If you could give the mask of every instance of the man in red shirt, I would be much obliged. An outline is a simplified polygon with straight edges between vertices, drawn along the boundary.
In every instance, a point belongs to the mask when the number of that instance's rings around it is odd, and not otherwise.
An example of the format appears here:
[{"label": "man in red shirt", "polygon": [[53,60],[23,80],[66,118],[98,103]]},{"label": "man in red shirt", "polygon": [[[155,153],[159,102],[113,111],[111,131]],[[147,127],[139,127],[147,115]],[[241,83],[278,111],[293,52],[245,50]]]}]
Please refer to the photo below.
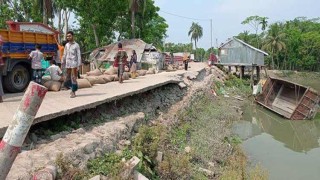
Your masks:
[{"label": "man in red shirt", "polygon": [[123,83],[123,75],[125,68],[125,67],[127,64],[127,60],[128,56],[125,50],[122,49],[122,44],[120,43],[118,43],[118,51],[115,57],[114,58],[115,60],[113,65],[114,67],[118,67],[118,71],[119,83]]}]

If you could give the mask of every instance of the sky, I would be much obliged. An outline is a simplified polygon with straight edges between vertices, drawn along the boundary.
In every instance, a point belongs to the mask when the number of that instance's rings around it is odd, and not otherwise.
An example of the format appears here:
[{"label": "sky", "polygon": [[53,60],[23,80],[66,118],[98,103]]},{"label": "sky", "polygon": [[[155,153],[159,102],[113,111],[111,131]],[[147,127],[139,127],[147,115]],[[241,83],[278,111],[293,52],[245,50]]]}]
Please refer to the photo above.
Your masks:
[{"label": "sky", "polygon": [[[269,24],[272,23],[281,21],[292,20],[297,17],[302,17],[313,18],[320,17],[320,0],[155,0],[155,5],[160,7],[159,15],[165,18],[167,23],[169,26],[167,33],[168,36],[165,40],[165,42],[182,43],[190,43],[191,41],[188,32],[192,22],[196,22],[203,27],[203,37],[198,41],[197,46],[207,49],[211,46],[211,33],[210,19],[212,19],[212,45],[216,47],[229,38],[237,35],[245,30],[255,33],[251,26],[240,24],[243,20],[250,16],[256,15],[269,18],[268,20]],[[175,15],[192,18],[200,20],[195,20],[178,17],[173,15]]]}]

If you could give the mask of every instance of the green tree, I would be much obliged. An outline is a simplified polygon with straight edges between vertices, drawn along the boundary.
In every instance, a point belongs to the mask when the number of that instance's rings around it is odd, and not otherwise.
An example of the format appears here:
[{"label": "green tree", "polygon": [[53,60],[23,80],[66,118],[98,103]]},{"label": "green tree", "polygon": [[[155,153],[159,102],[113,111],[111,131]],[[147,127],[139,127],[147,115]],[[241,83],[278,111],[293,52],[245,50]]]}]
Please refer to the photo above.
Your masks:
[{"label": "green tree", "polygon": [[132,34],[131,38],[135,38],[135,14],[140,10],[144,13],[146,5],[146,0],[129,0],[129,7],[131,14],[131,28]]},{"label": "green tree", "polygon": [[244,21],[241,22],[241,24],[247,24],[249,25],[254,29],[256,37],[256,44],[255,44],[258,49],[259,47],[259,39],[258,32],[260,28],[260,25],[263,32],[266,28],[268,23],[267,20],[269,18],[265,17],[261,17],[256,15],[255,16],[251,16],[247,17]]},{"label": "green tree", "polygon": [[[275,69],[275,65],[274,58],[278,52],[280,52],[286,49],[286,46],[284,42],[285,35],[280,29],[279,24],[273,24],[270,28],[267,35],[265,41],[264,39],[264,44],[262,48],[263,49],[269,51],[271,55],[272,68]],[[278,69],[280,65],[279,59],[278,62]]]},{"label": "green tree", "polygon": [[320,35],[318,31],[313,31],[305,33],[304,33],[301,38],[301,41],[302,43],[298,50],[301,59],[298,60],[298,65],[304,70],[316,71],[320,68],[316,66],[319,66],[320,58]]},{"label": "green tree", "polygon": [[174,52],[172,53],[181,52],[192,52],[192,43],[182,44],[184,43],[173,44],[175,43],[166,43],[165,46],[165,51],[168,52]]},{"label": "green tree", "polygon": [[203,34],[203,28],[197,23],[193,22],[188,33],[189,36],[191,36],[191,41],[193,40],[195,44],[195,49],[197,49],[197,43],[200,38],[202,38]]}]

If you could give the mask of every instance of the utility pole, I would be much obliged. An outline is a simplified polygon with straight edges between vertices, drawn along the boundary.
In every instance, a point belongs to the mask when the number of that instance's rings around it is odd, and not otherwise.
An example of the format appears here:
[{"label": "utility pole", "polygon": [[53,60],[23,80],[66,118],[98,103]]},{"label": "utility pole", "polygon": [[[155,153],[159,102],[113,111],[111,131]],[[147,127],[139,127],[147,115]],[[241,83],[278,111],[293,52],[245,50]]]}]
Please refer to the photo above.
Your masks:
[{"label": "utility pole", "polygon": [[210,19],[211,33],[210,32],[211,36],[211,45],[210,49],[212,49],[213,45],[212,42],[212,19]]}]

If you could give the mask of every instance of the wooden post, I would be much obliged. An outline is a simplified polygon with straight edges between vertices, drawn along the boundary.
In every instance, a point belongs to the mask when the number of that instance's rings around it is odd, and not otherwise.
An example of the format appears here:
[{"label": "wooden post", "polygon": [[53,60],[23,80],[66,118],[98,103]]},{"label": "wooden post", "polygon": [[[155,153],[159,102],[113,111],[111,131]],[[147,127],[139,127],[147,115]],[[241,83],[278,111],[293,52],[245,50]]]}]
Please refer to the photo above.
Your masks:
[{"label": "wooden post", "polygon": [[265,76],[268,77],[268,75],[267,70],[265,65],[263,68],[265,72]]},{"label": "wooden post", "polygon": [[251,73],[250,80],[251,78],[250,83],[252,87],[254,85],[254,81],[253,76],[255,67],[253,64],[251,67]]},{"label": "wooden post", "polygon": [[228,66],[228,74],[232,73],[231,72],[231,66]]},{"label": "wooden post", "polygon": [[237,73],[238,71],[238,66],[235,66],[236,70]]},{"label": "wooden post", "polygon": [[31,81],[27,89],[13,118],[13,120],[9,126],[0,144],[0,180],[5,180],[9,172],[16,157],[20,151],[23,143],[31,126],[41,104],[46,94],[47,90],[45,87]]},{"label": "wooden post", "polygon": [[244,76],[244,74],[245,66],[240,66],[240,78],[241,80]]},{"label": "wooden post", "polygon": [[256,69],[257,76],[257,80],[260,81],[260,71],[261,67],[259,66],[257,66]]}]

